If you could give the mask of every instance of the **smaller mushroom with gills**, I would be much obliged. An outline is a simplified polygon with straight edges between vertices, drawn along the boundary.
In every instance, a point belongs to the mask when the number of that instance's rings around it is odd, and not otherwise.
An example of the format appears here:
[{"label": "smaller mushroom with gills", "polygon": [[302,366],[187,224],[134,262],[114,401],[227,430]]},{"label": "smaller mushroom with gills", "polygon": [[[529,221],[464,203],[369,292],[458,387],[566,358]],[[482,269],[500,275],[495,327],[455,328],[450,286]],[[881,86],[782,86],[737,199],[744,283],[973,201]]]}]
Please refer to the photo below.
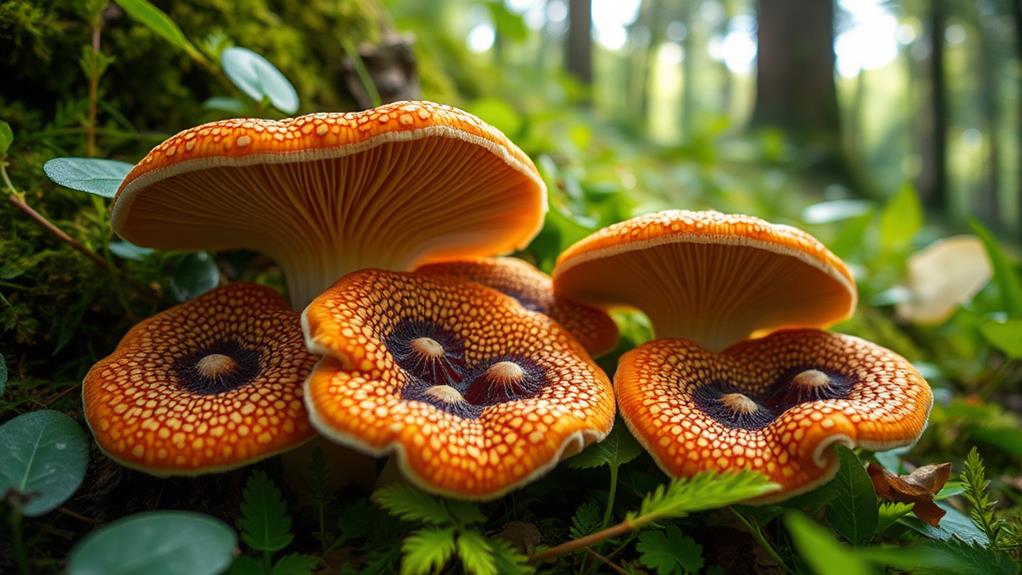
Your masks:
[{"label": "smaller mushroom with gills", "polygon": [[913,444],[923,432],[933,399],[927,382],[907,360],[884,348],[858,338],[811,329],[780,331],[760,339],[742,342],[717,354],[687,340],[665,339],[649,342],[623,355],[615,379],[615,389],[624,421],[665,472],[673,476],[691,476],[705,470],[721,472],[742,469],[758,471],[782,488],[761,501],[784,499],[811,489],[831,479],[839,465],[831,447],[836,444],[878,451]]},{"label": "smaller mushroom with gills", "polygon": [[695,342],[708,349],[718,351],[758,333],[785,328],[826,326],[848,317],[854,311],[857,295],[854,280],[842,261],[808,233],[792,227],[770,223],[751,216],[677,210],[652,213],[609,226],[576,243],[559,256],[553,275],[554,293],[580,302],[603,307],[624,305],[638,308],[649,317],[657,337],[684,338]]},{"label": "smaller mushroom with gills", "polygon": [[252,284],[235,284],[215,290],[142,321],[126,334],[114,352],[92,367],[83,381],[84,416],[101,450],[118,463],[156,476],[189,475],[226,471],[295,448],[314,436],[302,400],[302,385],[317,359],[305,349],[298,314],[272,289]]},{"label": "smaller mushroom with gills", "polygon": [[614,423],[614,399],[609,380],[570,333],[547,316],[526,309],[510,297],[474,282],[410,273],[364,270],[347,275],[311,303],[302,317],[308,348],[324,356],[306,382],[306,401],[312,425],[325,437],[376,456],[395,452],[398,466],[408,479],[424,490],[452,497],[480,500],[492,499],[540,477],[564,458],[605,437]]},{"label": "smaller mushroom with gills", "polygon": [[509,257],[480,257],[429,264],[419,267],[416,271],[422,274],[463,279],[482,284],[512,297],[528,309],[545,314],[559,323],[575,336],[591,355],[597,357],[611,351],[617,343],[618,335],[617,326],[607,313],[599,309],[574,302],[566,298],[553,295],[551,278],[525,260]]}]

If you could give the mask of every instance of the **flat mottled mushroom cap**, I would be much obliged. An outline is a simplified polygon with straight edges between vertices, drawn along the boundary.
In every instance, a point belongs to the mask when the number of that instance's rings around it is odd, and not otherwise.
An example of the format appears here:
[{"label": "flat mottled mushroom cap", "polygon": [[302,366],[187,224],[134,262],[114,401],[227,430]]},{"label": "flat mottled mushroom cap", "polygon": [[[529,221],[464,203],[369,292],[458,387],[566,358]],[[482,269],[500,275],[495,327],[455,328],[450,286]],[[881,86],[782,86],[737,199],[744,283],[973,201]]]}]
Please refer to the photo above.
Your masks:
[{"label": "flat mottled mushroom cap", "polygon": [[124,337],[114,352],[93,366],[82,383],[85,417],[100,448],[117,463],[158,476],[201,474],[229,470],[290,449],[313,436],[302,401],[302,384],[317,359],[305,349],[299,317],[275,290],[252,284],[234,284],[205,294],[138,323]]},{"label": "flat mottled mushroom cap", "polygon": [[347,275],[310,304],[302,318],[309,348],[325,356],[306,383],[306,401],[313,426],[327,438],[376,456],[395,451],[402,474],[422,489],[452,497],[481,500],[495,498],[543,475],[562,459],[605,437],[613,425],[615,409],[611,383],[572,336],[549,317],[525,309],[512,298],[473,282],[405,273],[364,270]]},{"label": "flat mottled mushroom cap", "polygon": [[597,357],[612,350],[618,341],[618,328],[611,318],[605,311],[553,295],[551,278],[531,264],[518,258],[504,257],[487,258],[481,257],[429,264],[419,267],[415,272],[430,275],[463,279],[485,285],[512,297],[528,309],[545,314],[559,323],[575,336],[593,356]]},{"label": "flat mottled mushroom cap", "polygon": [[854,280],[842,261],[812,236],[796,228],[769,223],[755,217],[714,212],[666,211],[643,215],[602,229],[571,246],[560,255],[553,276],[555,294],[600,307],[624,305],[641,309],[651,320],[657,337],[690,339],[711,350],[720,350],[757,332],[792,327],[823,327],[848,317],[854,310],[857,295]]},{"label": "flat mottled mushroom cap", "polygon": [[831,448],[836,443],[878,451],[913,444],[923,432],[932,403],[932,393],[926,381],[908,361],[889,350],[855,337],[816,330],[789,330],[737,344],[719,353],[708,352],[689,340],[655,339],[623,355],[615,379],[615,389],[624,421],[665,472],[674,477],[688,477],[705,470],[724,471],[746,469],[758,471],[783,488],[769,499],[785,499],[828,481],[838,469],[837,459]]},{"label": "flat mottled mushroom cap", "polygon": [[273,257],[285,270],[292,302],[301,307],[346,272],[369,267],[406,270],[433,260],[505,253],[525,246],[541,228],[546,207],[545,187],[532,161],[499,131],[464,111],[431,102],[397,102],[362,112],[313,114],[284,120],[228,119],[188,129],[161,143],[136,165],[123,182],[113,204],[113,229],[135,244],[162,249],[193,250],[253,249]]}]

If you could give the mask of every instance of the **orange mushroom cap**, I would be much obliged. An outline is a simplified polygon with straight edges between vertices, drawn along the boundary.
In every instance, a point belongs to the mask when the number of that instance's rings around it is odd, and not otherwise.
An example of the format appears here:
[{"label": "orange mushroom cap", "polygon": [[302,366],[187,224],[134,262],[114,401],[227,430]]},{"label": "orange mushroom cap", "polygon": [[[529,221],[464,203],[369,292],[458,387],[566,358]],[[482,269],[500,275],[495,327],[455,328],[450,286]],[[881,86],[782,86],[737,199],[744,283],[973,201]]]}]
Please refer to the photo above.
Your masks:
[{"label": "orange mushroom cap", "polygon": [[883,450],[914,443],[923,432],[932,403],[932,393],[926,381],[908,361],[889,350],[855,337],[816,330],[789,330],[737,344],[719,353],[709,352],[690,341],[674,339],[654,340],[622,355],[615,379],[615,389],[624,421],[665,472],[673,476],[691,476],[701,471],[749,469],[762,473],[783,487],[772,499],[782,499],[804,492],[830,479],[839,467],[831,446],[837,443],[874,450]]},{"label": "orange mushroom cap", "polygon": [[313,426],[326,437],[376,456],[395,451],[399,467],[408,479],[426,491],[467,499],[492,499],[542,476],[562,459],[605,437],[613,425],[615,409],[611,383],[571,335],[547,316],[528,310],[506,295],[472,282],[407,273],[364,270],[347,275],[310,304],[303,317],[308,347],[325,356],[306,382],[306,402]]},{"label": "orange mushroom cap", "polygon": [[612,351],[617,342],[618,336],[617,326],[607,313],[599,309],[574,302],[566,298],[553,295],[551,278],[531,264],[521,259],[509,257],[486,258],[482,257],[424,265],[415,271],[422,274],[463,279],[482,284],[512,297],[528,309],[545,314],[559,323],[575,336],[594,357]]},{"label": "orange mushroom cap", "polygon": [[237,284],[215,290],[142,321],[129,331],[112,354],[95,364],[84,378],[83,391],[85,417],[100,448],[110,457],[125,466],[159,476],[192,475],[229,470],[290,449],[313,436],[302,401],[302,384],[317,359],[305,349],[299,317],[276,291],[253,284]]},{"label": "orange mushroom cap", "polygon": [[285,270],[292,302],[301,307],[347,272],[368,267],[408,270],[428,261],[508,252],[525,246],[541,228],[546,207],[545,186],[532,161],[499,131],[464,111],[431,102],[398,102],[362,112],[313,114],[284,120],[230,119],[190,128],[161,143],[136,165],[122,183],[113,205],[113,230],[135,244],[164,249],[254,249],[273,257]]},{"label": "orange mushroom cap", "polygon": [[769,223],[754,217],[713,212],[667,211],[641,216],[612,225],[574,244],[561,254],[553,273],[554,293],[597,306],[630,305],[643,310],[653,323],[657,336],[690,339],[711,350],[720,350],[759,331],[795,327],[822,327],[848,317],[854,311],[857,294],[854,280],[844,263],[812,236],[796,228]]}]

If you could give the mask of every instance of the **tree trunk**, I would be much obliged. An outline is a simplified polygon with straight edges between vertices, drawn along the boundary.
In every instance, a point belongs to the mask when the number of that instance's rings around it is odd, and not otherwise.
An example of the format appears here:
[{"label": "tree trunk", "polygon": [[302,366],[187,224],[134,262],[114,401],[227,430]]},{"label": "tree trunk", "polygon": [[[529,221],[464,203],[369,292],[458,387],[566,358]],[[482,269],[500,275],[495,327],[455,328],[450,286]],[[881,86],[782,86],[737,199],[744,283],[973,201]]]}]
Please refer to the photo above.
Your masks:
[{"label": "tree trunk", "polygon": [[696,88],[694,79],[696,66],[695,50],[696,8],[694,0],[686,0],[682,3],[681,18],[686,28],[686,34],[682,41],[682,51],[683,55],[682,68],[681,119],[681,132],[685,141],[691,140],[695,134],[695,102]]},{"label": "tree trunk", "polygon": [[930,115],[929,130],[924,136],[922,160],[923,166],[919,185],[919,189],[929,208],[944,214],[948,208],[947,191],[947,165],[946,161],[948,124],[947,119],[946,79],[944,73],[944,34],[946,27],[946,15],[944,0],[932,0],[927,32],[930,48],[929,67]]},{"label": "tree trunk", "polygon": [[[1015,0],[1012,4],[1015,27],[1016,66],[1022,66],[1022,0]],[[1022,173],[1018,175],[1017,203],[1019,211],[1016,223],[1019,234],[1022,237]],[[1022,166],[1022,110],[1020,108],[1019,123],[1016,127],[1018,131],[1017,138],[1017,142],[1020,152],[1020,156],[1017,160],[1019,166]],[[1020,107],[1022,107],[1022,97],[1019,100]]]},{"label": "tree trunk", "polygon": [[753,126],[776,126],[797,137],[825,137],[837,147],[840,142],[840,120],[834,76],[834,4],[832,0],[757,0],[758,40],[756,99],[752,122]]},{"label": "tree trunk", "polygon": [[591,25],[592,11],[591,0],[569,0],[569,21],[566,45],[566,58],[565,62],[567,72],[586,85],[591,85],[593,76]]},{"label": "tree trunk", "polygon": [[992,30],[986,30],[984,16],[975,6],[970,4],[973,12],[975,27],[979,41],[979,49],[977,55],[982,88],[981,102],[988,145],[986,168],[986,181],[976,196],[975,208],[978,216],[989,226],[999,227],[1001,223],[999,204],[1001,158],[999,140],[1001,117],[999,82],[999,47],[995,43]]}]

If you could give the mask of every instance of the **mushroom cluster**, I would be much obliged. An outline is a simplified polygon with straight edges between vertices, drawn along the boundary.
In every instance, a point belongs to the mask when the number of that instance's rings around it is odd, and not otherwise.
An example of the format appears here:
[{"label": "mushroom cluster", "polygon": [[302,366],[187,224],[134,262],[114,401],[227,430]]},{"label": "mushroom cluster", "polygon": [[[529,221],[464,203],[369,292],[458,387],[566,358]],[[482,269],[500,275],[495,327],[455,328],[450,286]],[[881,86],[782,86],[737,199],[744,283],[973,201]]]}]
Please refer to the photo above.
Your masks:
[{"label": "mushroom cluster", "polygon": [[[113,226],[119,235],[137,244],[164,249],[256,249],[275,259],[285,273],[292,306],[307,309],[303,317],[271,289],[244,283],[221,288],[141,322],[125,336],[116,350],[91,369],[82,385],[86,417],[100,447],[116,462],[160,476],[220,472],[296,447],[317,434],[374,455],[396,450],[399,465],[413,482],[438,493],[477,499],[494,497],[537,477],[568,455],[608,434],[616,412],[611,384],[575,336],[596,353],[615,345],[617,328],[604,312],[553,296],[550,278],[521,260],[487,257],[525,246],[541,227],[546,204],[544,183],[529,158],[498,131],[466,112],[430,102],[401,102],[358,113],[318,114],[283,120],[230,119],[186,130],[157,146],[127,175],[113,203]],[[413,270],[420,273],[391,274],[380,270]]]},{"label": "mushroom cluster", "polygon": [[856,300],[856,284],[844,264],[815,238],[800,230],[751,217],[710,212],[667,211],[639,217],[605,228],[571,246],[559,258],[552,277],[556,294],[600,306],[628,305],[646,312],[658,337],[623,355],[613,381],[623,420],[668,475],[689,476],[704,470],[755,469],[782,487],[770,499],[784,499],[827,481],[837,470],[837,457],[829,447],[837,443],[880,450],[914,443],[923,431],[933,399],[928,384],[906,359],[873,343],[820,330],[852,314]]},{"label": "mushroom cluster", "polygon": [[[186,130],[156,147],[128,174],[113,203],[113,229],[136,244],[165,249],[255,249],[273,258],[285,273],[291,304],[270,288],[245,283],[220,288],[141,322],[87,374],[82,388],[86,418],[102,450],[117,462],[156,475],[190,475],[227,470],[294,448],[317,435],[372,457],[390,454],[408,480],[428,491],[477,501],[497,497],[542,476],[560,461],[610,433],[618,401],[625,422],[666,473],[683,477],[705,470],[754,469],[783,486],[776,499],[809,489],[832,476],[838,466],[832,444],[884,449],[914,442],[922,431],[933,399],[927,384],[908,361],[872,343],[819,329],[851,315],[856,304],[856,283],[843,263],[808,233],[753,218],[708,212],[669,211],[643,216],[602,229],[560,254],[552,278],[521,259],[494,256],[525,246],[539,230],[546,207],[545,186],[530,159],[498,131],[463,111],[430,102],[401,102],[358,113],[309,115],[285,120],[226,120]],[[623,354],[613,383],[591,358],[614,349],[619,331],[604,309],[624,304],[645,311],[660,338]]]}]

